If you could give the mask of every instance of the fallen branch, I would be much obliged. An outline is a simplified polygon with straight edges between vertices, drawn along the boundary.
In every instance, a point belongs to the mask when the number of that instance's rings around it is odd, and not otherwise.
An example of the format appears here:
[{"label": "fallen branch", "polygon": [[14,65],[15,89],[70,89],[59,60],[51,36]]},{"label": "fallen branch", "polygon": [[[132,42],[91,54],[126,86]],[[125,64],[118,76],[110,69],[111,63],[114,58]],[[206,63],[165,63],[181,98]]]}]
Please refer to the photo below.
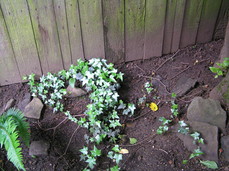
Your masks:
[{"label": "fallen branch", "polygon": [[74,131],[71,136],[66,148],[64,152],[58,159],[64,156],[65,155],[66,155],[68,149],[73,137],[78,129],[79,129],[79,125]]},{"label": "fallen branch", "polygon": [[190,66],[189,66],[183,70],[168,80],[171,80],[175,78],[190,68],[192,67]]},{"label": "fallen branch", "polygon": [[175,57],[178,52],[180,52],[180,50],[179,48],[177,52],[176,50],[176,53],[171,56],[171,57],[167,59],[154,71],[155,73],[166,63],[174,57]]}]

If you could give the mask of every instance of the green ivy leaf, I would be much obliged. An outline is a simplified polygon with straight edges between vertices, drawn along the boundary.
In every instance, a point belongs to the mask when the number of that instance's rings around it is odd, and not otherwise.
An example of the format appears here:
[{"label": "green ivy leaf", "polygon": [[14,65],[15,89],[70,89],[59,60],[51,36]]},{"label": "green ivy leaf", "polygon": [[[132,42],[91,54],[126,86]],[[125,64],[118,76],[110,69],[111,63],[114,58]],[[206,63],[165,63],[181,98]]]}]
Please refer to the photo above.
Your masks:
[{"label": "green ivy leaf", "polygon": [[137,143],[137,139],[135,138],[129,138],[130,142],[130,144],[136,144]]},{"label": "green ivy leaf", "polygon": [[101,150],[97,149],[95,145],[94,148],[91,152],[93,157],[100,156],[101,154]]},{"label": "green ivy leaf", "polygon": [[182,164],[187,164],[188,162],[188,160],[184,160],[183,159]]},{"label": "green ivy leaf", "polygon": [[201,161],[200,159],[200,163],[207,167],[207,168],[214,169],[218,169],[218,167],[216,163],[217,162],[207,160],[205,161]]},{"label": "green ivy leaf", "polygon": [[112,151],[117,152],[121,151],[120,150],[118,145],[115,145],[112,149]]},{"label": "green ivy leaf", "polygon": [[119,169],[118,165],[113,166],[111,169],[110,167],[110,171],[119,171]]},{"label": "green ivy leaf", "polygon": [[73,89],[75,86],[75,82],[77,81],[73,78],[69,79],[69,84]]}]

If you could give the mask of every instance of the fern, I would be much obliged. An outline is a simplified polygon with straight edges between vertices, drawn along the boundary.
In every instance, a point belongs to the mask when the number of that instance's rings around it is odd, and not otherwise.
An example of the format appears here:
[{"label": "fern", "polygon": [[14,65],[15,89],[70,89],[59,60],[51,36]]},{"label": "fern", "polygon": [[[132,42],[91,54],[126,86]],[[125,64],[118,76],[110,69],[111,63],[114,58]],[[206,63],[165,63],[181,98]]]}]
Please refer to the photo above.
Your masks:
[{"label": "fern", "polygon": [[20,136],[26,144],[27,145],[29,145],[29,141],[30,137],[28,130],[29,126],[27,122],[26,123],[22,113],[22,112],[16,109],[12,108],[7,111],[0,116],[0,144],[2,148],[4,146],[7,152],[7,156],[9,160],[13,163],[16,168],[19,169],[25,170],[24,165],[22,161],[23,160],[22,155],[20,144],[18,137]]}]

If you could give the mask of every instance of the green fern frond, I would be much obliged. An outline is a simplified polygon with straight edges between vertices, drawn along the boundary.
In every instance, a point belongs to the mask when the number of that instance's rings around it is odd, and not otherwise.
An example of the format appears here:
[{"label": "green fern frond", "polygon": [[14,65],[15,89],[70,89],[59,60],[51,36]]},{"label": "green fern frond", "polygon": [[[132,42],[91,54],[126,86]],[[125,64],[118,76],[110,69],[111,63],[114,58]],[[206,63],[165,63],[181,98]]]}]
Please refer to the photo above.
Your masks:
[{"label": "green fern frond", "polygon": [[30,139],[30,135],[28,131],[29,129],[29,125],[25,120],[23,113],[19,110],[14,108],[9,109],[7,112],[4,113],[5,118],[4,119],[12,118],[15,123],[17,126],[17,130],[19,135],[22,139],[26,145],[27,146],[29,146]]},{"label": "green fern frond", "polygon": [[[19,169],[25,170],[24,165],[22,161],[22,154],[19,141],[18,138],[18,132],[16,131],[17,127],[17,126],[11,117],[5,120],[5,117],[4,120],[1,117],[0,121],[0,143],[2,148],[3,144],[7,152],[7,156],[9,160],[13,163],[16,168]],[[3,117],[5,116],[0,116]]]}]

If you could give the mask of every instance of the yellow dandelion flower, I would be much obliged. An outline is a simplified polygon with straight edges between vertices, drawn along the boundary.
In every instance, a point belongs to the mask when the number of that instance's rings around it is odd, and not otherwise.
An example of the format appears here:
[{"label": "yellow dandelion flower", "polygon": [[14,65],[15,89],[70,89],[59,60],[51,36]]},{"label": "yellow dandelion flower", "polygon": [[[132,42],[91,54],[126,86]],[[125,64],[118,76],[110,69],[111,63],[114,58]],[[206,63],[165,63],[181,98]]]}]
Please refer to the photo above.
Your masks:
[{"label": "yellow dandelion flower", "polygon": [[151,102],[149,106],[152,111],[157,111],[158,109],[158,108],[157,104],[152,102],[152,104]]}]

